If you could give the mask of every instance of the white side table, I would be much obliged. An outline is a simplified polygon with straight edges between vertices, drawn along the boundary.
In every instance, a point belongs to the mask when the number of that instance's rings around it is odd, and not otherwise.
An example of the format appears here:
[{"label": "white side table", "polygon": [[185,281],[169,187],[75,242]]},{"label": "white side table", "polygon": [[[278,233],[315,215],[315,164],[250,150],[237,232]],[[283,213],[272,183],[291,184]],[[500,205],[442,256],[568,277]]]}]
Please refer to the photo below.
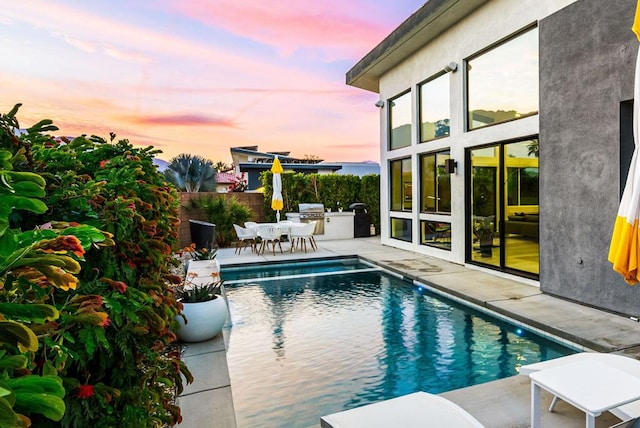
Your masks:
[{"label": "white side table", "polygon": [[540,428],[541,419],[540,410],[540,387],[586,413],[586,428],[595,428],[595,418],[603,412],[636,400],[640,399],[640,378],[636,377],[614,367],[598,361],[584,360],[536,372],[530,374],[532,395],[531,402],[531,428]]}]

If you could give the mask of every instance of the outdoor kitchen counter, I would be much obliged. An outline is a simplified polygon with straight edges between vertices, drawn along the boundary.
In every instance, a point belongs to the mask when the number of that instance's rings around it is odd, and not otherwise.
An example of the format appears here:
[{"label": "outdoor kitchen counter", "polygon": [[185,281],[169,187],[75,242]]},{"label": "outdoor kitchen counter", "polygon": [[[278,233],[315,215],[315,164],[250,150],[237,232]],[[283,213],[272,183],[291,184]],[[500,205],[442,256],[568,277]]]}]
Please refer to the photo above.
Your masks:
[{"label": "outdoor kitchen counter", "polygon": [[[317,241],[324,240],[329,240],[354,239],[354,219],[355,213],[350,211],[346,211],[342,212],[324,212],[324,219],[318,220],[319,221],[324,221],[324,234],[315,234],[314,237]],[[286,218],[291,221],[296,222],[300,222],[300,213],[286,213]]]}]

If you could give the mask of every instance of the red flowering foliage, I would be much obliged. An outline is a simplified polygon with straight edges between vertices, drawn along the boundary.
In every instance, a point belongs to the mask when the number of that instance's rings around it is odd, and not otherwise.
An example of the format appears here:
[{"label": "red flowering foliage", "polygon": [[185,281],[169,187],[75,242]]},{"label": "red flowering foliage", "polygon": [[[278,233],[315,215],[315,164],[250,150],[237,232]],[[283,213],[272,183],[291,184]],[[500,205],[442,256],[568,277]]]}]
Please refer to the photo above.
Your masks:
[{"label": "red flowering foliage", "polygon": [[109,278],[101,278],[102,282],[107,284],[114,290],[119,292],[123,294],[127,291],[127,286],[124,282],[120,281],[115,281]]},{"label": "red flowering foliage", "polygon": [[100,320],[97,325],[104,328],[108,327],[111,323],[107,313],[103,312],[97,312],[94,314],[98,316]]},{"label": "red flowering foliage", "polygon": [[86,384],[83,384],[79,385],[78,390],[76,394],[76,397],[80,399],[85,399],[93,397],[95,394],[94,387],[95,386]]},{"label": "red flowering foliage", "polygon": [[245,173],[243,172],[240,176],[236,177],[233,183],[229,185],[228,190],[230,192],[243,192],[247,190],[248,190],[248,183],[245,177]]},{"label": "red flowering foliage", "polygon": [[34,247],[46,253],[63,254],[70,252],[74,253],[78,257],[83,257],[85,252],[78,238],[72,235],[65,236],[60,236],[53,239],[41,241]]}]

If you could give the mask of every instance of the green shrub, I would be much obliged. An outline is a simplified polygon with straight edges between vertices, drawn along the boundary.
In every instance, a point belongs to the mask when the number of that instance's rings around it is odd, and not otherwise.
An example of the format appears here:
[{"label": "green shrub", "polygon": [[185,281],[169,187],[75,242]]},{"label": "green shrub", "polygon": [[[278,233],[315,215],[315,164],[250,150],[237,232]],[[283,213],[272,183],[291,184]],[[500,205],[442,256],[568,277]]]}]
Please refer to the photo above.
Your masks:
[{"label": "green shrub", "polygon": [[361,182],[360,197],[361,201],[367,205],[369,213],[371,217],[371,223],[375,225],[376,233],[380,233],[380,174],[369,174],[361,177]]},{"label": "green shrub", "polygon": [[[71,314],[51,304],[51,297],[56,294],[70,303],[78,286],[81,263],[85,261],[84,255],[93,247],[113,245],[113,241],[105,234],[91,226],[64,222],[47,222],[32,230],[23,230],[19,222],[21,212],[28,211],[31,216],[50,216],[49,207],[41,200],[45,197],[47,184],[41,175],[26,171],[17,171],[33,163],[30,143],[15,135],[19,126],[15,115],[20,105],[16,105],[12,111],[0,116],[0,225],[0,338],[0,380],[2,392],[0,402],[2,426],[28,426],[61,421],[69,408],[63,399],[70,393],[63,385],[59,361],[66,361],[68,355],[62,346],[54,355],[47,355],[43,349],[55,343],[54,339],[63,335],[65,318]],[[101,304],[84,308],[83,316],[86,323],[96,325],[108,317]],[[34,140],[40,139],[41,133],[58,129],[45,119],[27,130]],[[72,316],[81,317],[76,311]]]},{"label": "green shrub", "polygon": [[187,210],[200,209],[204,211],[208,222],[215,224],[215,241],[217,246],[222,248],[229,247],[237,238],[233,224],[242,225],[253,217],[253,211],[247,206],[243,204],[232,194],[226,195],[222,194],[216,197],[210,195],[203,197],[191,199],[186,207]]},{"label": "green shrub", "polygon": [[[174,403],[174,394],[182,392],[183,374],[188,382],[193,379],[177,352],[166,352],[176,339],[174,332],[178,325],[175,319],[181,308],[170,285],[180,280],[169,272],[174,260],[171,249],[177,240],[177,209],[179,204],[177,194],[153,165],[153,158],[157,152],[151,148],[135,148],[126,140],[108,142],[102,138],[81,136],[69,141],[61,141],[43,133],[52,128],[32,127],[16,138],[14,129],[5,130],[0,142],[8,141],[23,154],[22,160],[14,166],[21,171],[37,173],[46,180],[46,195],[43,200],[50,209],[41,215],[13,216],[11,221],[26,230],[48,223],[51,218],[66,222],[73,227],[76,223],[91,225],[110,234],[115,245],[85,252],[76,288],[40,290],[37,296],[54,306],[60,315],[55,324],[48,323],[37,331],[43,341],[34,358],[48,363],[31,367],[35,374],[55,373],[63,380],[65,415],[57,426],[76,427],[132,426],[136,427],[174,425],[180,421],[180,410]],[[33,426],[52,426],[51,421],[35,416]]]},{"label": "green shrub", "polygon": [[[379,175],[375,174],[367,175],[361,178],[353,175],[321,174],[304,174],[285,171],[282,175],[284,208],[282,213],[293,212],[298,212],[298,203],[323,203],[325,207],[337,211],[340,207],[346,210],[352,202],[362,202],[368,205],[369,212],[371,213],[372,223],[376,225],[376,230],[379,230],[379,208],[380,200]],[[264,190],[265,216],[268,221],[275,221],[275,212],[271,209],[272,185],[272,174],[269,170],[261,173],[260,179]]]},{"label": "green shrub", "polygon": [[353,175],[346,175],[328,174],[322,175],[316,174],[315,177],[318,183],[318,191],[319,199],[325,206],[325,208],[330,208],[335,212],[340,208],[347,209],[350,204],[354,202],[358,202],[358,196],[360,189],[360,177]]}]

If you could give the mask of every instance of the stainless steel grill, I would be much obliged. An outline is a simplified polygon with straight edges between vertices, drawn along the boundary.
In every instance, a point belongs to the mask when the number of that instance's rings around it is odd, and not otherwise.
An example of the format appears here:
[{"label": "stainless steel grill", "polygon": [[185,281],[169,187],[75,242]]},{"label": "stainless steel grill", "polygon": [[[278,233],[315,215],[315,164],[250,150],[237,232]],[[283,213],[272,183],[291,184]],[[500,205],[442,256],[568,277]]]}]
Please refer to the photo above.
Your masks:
[{"label": "stainless steel grill", "polygon": [[325,214],[324,205],[320,203],[300,203],[299,206],[300,222],[305,223],[316,221],[316,224],[314,234],[319,235],[324,235],[324,222]]}]

